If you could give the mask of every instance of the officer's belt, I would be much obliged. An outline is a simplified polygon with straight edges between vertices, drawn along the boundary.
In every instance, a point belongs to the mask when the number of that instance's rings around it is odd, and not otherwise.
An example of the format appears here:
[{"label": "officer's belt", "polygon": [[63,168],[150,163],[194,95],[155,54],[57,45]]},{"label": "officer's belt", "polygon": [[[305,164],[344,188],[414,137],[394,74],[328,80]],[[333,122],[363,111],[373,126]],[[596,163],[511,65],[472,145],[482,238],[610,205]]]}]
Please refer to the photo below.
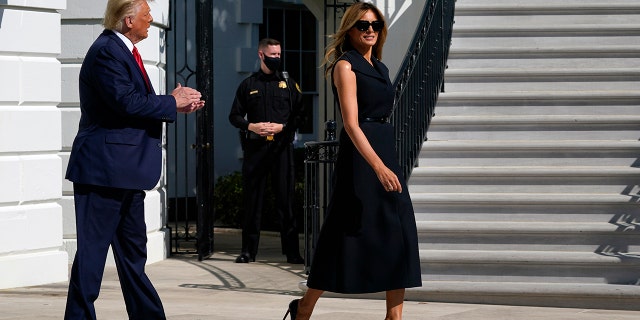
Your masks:
[{"label": "officer's belt", "polygon": [[251,140],[255,140],[268,141],[270,142],[274,140],[273,138],[275,137],[271,136],[262,136],[251,131],[247,131],[246,137]]}]

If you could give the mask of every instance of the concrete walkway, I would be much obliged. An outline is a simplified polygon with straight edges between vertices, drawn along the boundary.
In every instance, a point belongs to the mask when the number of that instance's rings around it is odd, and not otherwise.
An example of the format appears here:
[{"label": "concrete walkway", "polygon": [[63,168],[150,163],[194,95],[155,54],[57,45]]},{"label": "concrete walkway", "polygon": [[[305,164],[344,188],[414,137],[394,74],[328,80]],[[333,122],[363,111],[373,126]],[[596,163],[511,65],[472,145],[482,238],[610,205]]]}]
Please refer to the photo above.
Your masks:
[{"label": "concrete walkway", "polygon": [[[221,320],[242,319],[282,319],[290,300],[300,296],[299,283],[305,280],[306,276],[301,265],[290,265],[285,262],[285,257],[279,254],[279,238],[269,234],[263,235],[257,262],[248,264],[235,264],[233,261],[240,247],[240,235],[236,232],[215,232],[215,253],[210,259],[200,262],[192,255],[178,255],[147,267],[147,272],[162,298],[168,319],[176,320],[217,319]],[[404,320],[431,319],[465,320],[469,319],[514,320],[542,319],[547,320],[599,320],[603,319],[612,320],[640,319],[640,311],[621,311],[460,304],[434,303],[407,301],[404,308]],[[0,319],[62,319],[66,298],[67,282],[34,287],[0,290]],[[332,295],[319,300],[312,320],[337,320],[342,319],[355,320],[384,319],[385,302],[381,300],[363,298],[357,299]],[[115,268],[107,267],[100,296],[96,303],[98,319],[127,319]]]}]

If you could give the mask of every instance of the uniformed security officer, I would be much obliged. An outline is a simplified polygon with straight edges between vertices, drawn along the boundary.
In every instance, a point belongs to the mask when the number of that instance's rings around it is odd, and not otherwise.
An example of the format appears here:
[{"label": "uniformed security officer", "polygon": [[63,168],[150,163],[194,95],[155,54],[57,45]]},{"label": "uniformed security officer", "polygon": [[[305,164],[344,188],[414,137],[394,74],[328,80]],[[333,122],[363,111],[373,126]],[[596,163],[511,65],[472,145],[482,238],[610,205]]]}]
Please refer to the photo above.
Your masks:
[{"label": "uniformed security officer", "polygon": [[277,72],[280,66],[281,46],[279,41],[267,37],[259,42],[258,53],[260,61],[260,70],[247,78],[239,85],[229,116],[230,123],[241,130],[241,141],[244,153],[242,169],[245,210],[242,234],[242,250],[235,263],[246,263],[255,260],[257,254],[267,175],[271,175],[272,186],[275,196],[275,204],[280,219],[282,251],[287,257],[287,263],[298,264],[305,263],[299,252],[297,224],[293,209],[294,181],[293,140],[296,128],[299,123],[302,97],[299,87],[293,80],[289,79],[286,72]]}]

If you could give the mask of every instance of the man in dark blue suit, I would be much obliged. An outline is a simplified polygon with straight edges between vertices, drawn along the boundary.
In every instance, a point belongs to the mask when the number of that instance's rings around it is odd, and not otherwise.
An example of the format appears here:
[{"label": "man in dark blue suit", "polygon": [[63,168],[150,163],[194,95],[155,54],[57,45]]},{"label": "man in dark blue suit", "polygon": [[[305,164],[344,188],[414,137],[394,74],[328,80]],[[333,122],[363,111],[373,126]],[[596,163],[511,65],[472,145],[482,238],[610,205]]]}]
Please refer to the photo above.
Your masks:
[{"label": "man in dark blue suit", "polygon": [[144,215],[145,191],[155,187],[160,177],[162,165],[162,140],[163,123],[175,121],[178,112],[189,113],[205,106],[197,89],[179,86],[169,95],[156,95],[134,45],[148,36],[148,29],[153,20],[147,0],[109,0],[105,11],[104,32],[97,38],[88,51],[81,67],[79,83],[81,115],[78,132],[71,151],[66,178],[73,182],[76,218],[77,250],[71,272],[65,315],[65,319],[96,319],[94,302],[98,297],[109,246],[112,248],[129,319],[165,319],[162,303],[156,291],[145,273],[147,236]]}]

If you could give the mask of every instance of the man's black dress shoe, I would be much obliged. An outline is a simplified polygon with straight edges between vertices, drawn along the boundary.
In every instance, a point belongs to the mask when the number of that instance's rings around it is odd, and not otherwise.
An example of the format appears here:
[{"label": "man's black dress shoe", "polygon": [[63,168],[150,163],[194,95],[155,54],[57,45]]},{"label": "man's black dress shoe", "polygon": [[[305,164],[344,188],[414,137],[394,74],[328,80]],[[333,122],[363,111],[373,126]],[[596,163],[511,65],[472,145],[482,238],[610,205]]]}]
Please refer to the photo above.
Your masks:
[{"label": "man's black dress shoe", "polygon": [[287,256],[287,263],[294,264],[304,264],[304,259],[299,255],[295,255],[293,256]]},{"label": "man's black dress shoe", "polygon": [[241,254],[236,258],[235,263],[244,263],[255,262],[255,258],[250,258],[250,256],[246,254]]}]

